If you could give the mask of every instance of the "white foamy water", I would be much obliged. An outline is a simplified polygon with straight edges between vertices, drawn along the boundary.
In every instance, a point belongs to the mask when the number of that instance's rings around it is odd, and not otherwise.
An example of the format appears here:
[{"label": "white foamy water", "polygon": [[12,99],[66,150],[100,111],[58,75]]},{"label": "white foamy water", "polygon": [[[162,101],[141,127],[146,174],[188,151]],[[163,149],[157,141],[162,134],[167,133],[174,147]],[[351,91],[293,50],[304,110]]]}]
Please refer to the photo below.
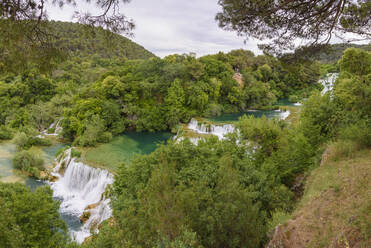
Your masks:
[{"label": "white foamy water", "polygon": [[[49,128],[41,132],[37,137],[42,138],[44,138],[44,136],[58,136],[61,132],[62,130],[61,121],[64,119],[62,118],[60,119],[56,122],[53,123],[48,127]],[[48,133],[48,129],[49,129],[53,128],[54,128],[54,133]]]},{"label": "white foamy water", "polygon": [[288,110],[283,111],[281,110],[274,110],[279,113],[279,118],[283,120],[284,120],[290,115],[290,111]]},{"label": "white foamy water", "polygon": [[327,74],[326,78],[319,80],[319,81],[324,87],[324,88],[321,93],[324,94],[327,92],[332,90],[335,82],[338,76],[338,73],[331,73]]},{"label": "white foamy water", "polygon": [[189,124],[188,125],[188,129],[192,130],[197,133],[202,134],[211,134],[216,136],[220,139],[224,139],[224,136],[229,133],[234,133],[235,129],[234,125],[230,124],[218,125],[210,124],[204,124],[198,123],[198,121],[197,120],[192,118]]},{"label": "white foamy water", "polygon": [[[71,231],[71,234],[77,242],[82,243],[86,237],[90,236],[90,231],[91,227],[96,227],[103,221],[107,219],[112,215],[112,211],[109,205],[109,199],[104,198],[103,194],[107,186],[113,183],[113,176],[108,171],[90,167],[80,162],[76,162],[75,158],[71,158],[71,149],[69,149],[64,153],[64,158],[59,161],[54,169],[53,175],[59,178],[56,182],[49,182],[53,191],[53,196],[61,200],[60,211],[62,214],[80,217],[84,212],[89,211],[90,213],[90,217],[80,229],[76,231]],[[94,204],[94,208],[89,210],[85,210],[87,206]],[[62,172],[64,167],[64,173]]]}]

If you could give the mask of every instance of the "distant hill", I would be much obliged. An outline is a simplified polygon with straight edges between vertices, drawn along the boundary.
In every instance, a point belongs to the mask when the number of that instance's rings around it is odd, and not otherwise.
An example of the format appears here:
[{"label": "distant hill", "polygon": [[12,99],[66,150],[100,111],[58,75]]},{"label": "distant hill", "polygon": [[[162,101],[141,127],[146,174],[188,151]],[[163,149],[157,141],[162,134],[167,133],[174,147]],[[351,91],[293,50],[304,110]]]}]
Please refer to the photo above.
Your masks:
[{"label": "distant hill", "polygon": [[136,43],[118,34],[109,33],[101,28],[94,28],[93,30],[81,24],[76,23],[51,21],[50,26],[57,38],[55,42],[57,46],[73,54],[74,56],[85,57],[97,56],[101,58],[108,58],[113,59],[117,58],[138,59],[146,59],[151,57],[155,57],[155,55]]},{"label": "distant hill", "polygon": [[369,51],[371,51],[371,44],[360,45],[354,44],[342,43],[337,44],[329,45],[330,49],[326,49],[326,52],[321,52],[317,54],[316,54],[312,57],[322,63],[334,63],[338,61],[341,57],[346,49],[352,47],[363,49]]}]

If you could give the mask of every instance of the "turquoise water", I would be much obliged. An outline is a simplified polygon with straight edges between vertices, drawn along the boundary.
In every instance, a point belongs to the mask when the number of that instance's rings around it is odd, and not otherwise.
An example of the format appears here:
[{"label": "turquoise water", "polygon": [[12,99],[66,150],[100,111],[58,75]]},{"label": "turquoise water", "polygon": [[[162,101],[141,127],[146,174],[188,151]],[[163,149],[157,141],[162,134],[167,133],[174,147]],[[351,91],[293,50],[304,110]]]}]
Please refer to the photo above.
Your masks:
[{"label": "turquoise water", "polygon": [[[16,150],[14,145],[8,141],[6,142],[0,142],[0,181],[3,182],[12,183],[16,182],[25,183],[33,192],[37,188],[46,185],[45,181],[38,180],[24,176],[21,172],[13,169],[12,163],[12,159]],[[65,146],[64,144],[56,143],[49,147],[43,147],[45,166],[50,167],[54,161],[56,152],[61,148]],[[72,216],[61,213],[62,218],[67,224],[70,230],[76,230],[80,228],[82,224],[81,224],[78,216]]]},{"label": "turquoise water", "polygon": [[44,153],[44,163],[47,168],[51,167],[55,159],[55,156],[58,151],[66,146],[66,144],[60,143],[55,143],[51,146],[47,147],[43,147],[42,149]]},{"label": "turquoise water", "polygon": [[[263,116],[264,115],[269,119],[279,117],[281,113],[277,111],[273,110],[250,110],[252,111],[237,112],[239,113],[223,114],[224,115],[208,118],[210,121],[217,122],[233,122],[238,121],[240,117],[244,115],[257,117],[258,118]],[[295,106],[293,102],[292,104],[288,99],[280,99],[276,104],[279,106]]]},{"label": "turquoise water", "polygon": [[278,117],[280,116],[280,112],[272,110],[268,110],[266,111],[250,111],[235,113],[228,114],[224,114],[220,116],[208,118],[210,120],[214,122],[231,122],[238,121],[240,117],[241,117],[244,115],[257,117],[261,117],[264,115],[269,119],[273,118]]},{"label": "turquoise water", "polygon": [[128,163],[132,159],[135,154],[148,154],[154,151],[158,144],[165,143],[174,135],[168,132],[157,132],[153,133],[147,132],[129,132],[116,137],[110,142],[106,144],[102,144],[95,148],[89,149],[86,153],[85,159],[87,163],[92,165],[97,164],[108,168],[114,170],[118,167],[117,166],[124,162]]},{"label": "turquoise water", "polygon": [[[5,182],[20,182],[25,183],[32,186],[32,179],[26,179],[26,177],[22,175],[22,173],[18,171],[13,169],[12,163],[12,159],[16,151],[15,147],[16,146],[9,141],[5,141],[0,143],[0,181]],[[44,159],[46,167],[51,167],[54,160],[56,152],[61,148],[65,146],[64,144],[56,143],[49,147],[45,147],[41,148],[44,153]]]},{"label": "turquoise water", "polygon": [[286,98],[282,99],[281,99],[277,101],[276,105],[281,106],[295,106],[294,103],[291,102]]}]

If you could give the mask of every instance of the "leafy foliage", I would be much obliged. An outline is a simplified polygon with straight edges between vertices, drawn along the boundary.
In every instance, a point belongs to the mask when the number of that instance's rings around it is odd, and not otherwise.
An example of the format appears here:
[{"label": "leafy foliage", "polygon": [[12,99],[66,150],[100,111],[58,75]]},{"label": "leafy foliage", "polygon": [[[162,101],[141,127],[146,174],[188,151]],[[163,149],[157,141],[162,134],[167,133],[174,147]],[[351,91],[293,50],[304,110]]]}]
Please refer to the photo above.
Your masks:
[{"label": "leafy foliage", "polygon": [[[264,241],[267,214],[274,209],[288,205],[290,194],[287,188],[269,176],[264,170],[256,167],[245,151],[245,147],[236,146],[235,140],[227,141],[220,141],[216,139],[211,139],[194,146],[187,140],[177,144],[171,143],[166,146],[162,146],[150,155],[137,157],[130,166],[122,165],[115,181],[113,201],[115,224],[112,230],[119,228],[114,232],[126,234],[112,237],[107,230],[111,225],[105,227],[105,234],[99,234],[97,239],[86,245],[96,247],[112,247],[131,246],[155,247],[165,243],[180,243],[185,234],[194,235],[191,240],[195,247],[257,247]],[[274,189],[275,193],[267,193]]]},{"label": "leafy foliage", "polygon": [[52,199],[52,190],[48,187],[39,187],[35,192],[31,192],[29,188],[21,184],[8,184],[0,183],[0,204],[1,208],[0,215],[0,246],[16,248],[20,247],[31,248],[37,247],[54,248],[77,247],[69,241],[66,225],[60,217],[58,210],[60,204]]},{"label": "leafy foliage", "polygon": [[342,36],[346,39],[344,33],[356,34],[365,39],[370,39],[370,17],[371,6],[370,2],[366,0],[352,1],[341,0],[321,1],[283,1],[263,0],[259,1],[253,0],[221,0],[217,3],[222,6],[222,12],[217,14],[216,19],[219,23],[219,26],[227,30],[232,30],[237,31],[239,35],[244,35],[262,40],[266,39],[270,40],[270,44],[260,46],[269,52],[280,53],[287,48],[291,49],[295,47],[294,40],[299,39],[309,42],[305,45],[316,46],[329,42],[334,34]]},{"label": "leafy foliage", "polygon": [[[86,86],[80,89],[79,94],[73,94],[72,104],[65,108],[63,124],[63,136],[74,141],[79,145],[90,146],[109,138],[110,132],[113,136],[129,129],[135,129],[139,131],[160,131],[169,129],[175,132],[178,125],[189,121],[190,117],[214,115],[226,112],[235,112],[252,108],[258,109],[273,108],[278,98],[293,94],[302,95],[317,87],[320,67],[316,64],[289,66],[270,56],[254,56],[251,52],[239,50],[226,54],[222,53],[202,57],[197,59],[191,55],[171,55],[163,59],[155,58],[144,61],[126,61],[122,63],[107,65],[109,71],[103,74],[93,83],[87,79]],[[233,68],[241,72],[244,80],[242,85],[233,79]],[[246,58],[250,61],[248,65],[242,63]],[[63,75],[59,75],[60,80],[65,80]],[[82,80],[72,79],[77,82]]]},{"label": "leafy foliage", "polygon": [[[266,231],[281,219],[287,219],[292,207],[294,194],[300,194],[296,188],[295,179],[317,164],[324,144],[336,139],[342,139],[335,148],[342,153],[350,155],[356,150],[370,145],[369,105],[363,101],[369,101],[369,76],[361,74],[359,70],[349,71],[348,67],[340,66],[341,72],[331,96],[328,92],[323,96],[315,91],[304,104],[298,124],[289,126],[286,122],[263,118],[243,117],[236,125],[239,131],[222,140],[211,138],[199,141],[198,145],[194,145],[188,139],[160,146],[154,153],[137,157],[128,165],[123,164],[115,178],[112,205],[114,210],[113,219],[103,225],[102,232],[83,245],[90,247],[261,247],[266,239]],[[346,65],[355,58],[368,58],[367,52],[346,50],[341,63]],[[362,59],[358,68],[362,68],[368,63],[367,59]],[[183,95],[177,84],[173,84],[179,97]],[[264,72],[269,72],[267,67]]]}]

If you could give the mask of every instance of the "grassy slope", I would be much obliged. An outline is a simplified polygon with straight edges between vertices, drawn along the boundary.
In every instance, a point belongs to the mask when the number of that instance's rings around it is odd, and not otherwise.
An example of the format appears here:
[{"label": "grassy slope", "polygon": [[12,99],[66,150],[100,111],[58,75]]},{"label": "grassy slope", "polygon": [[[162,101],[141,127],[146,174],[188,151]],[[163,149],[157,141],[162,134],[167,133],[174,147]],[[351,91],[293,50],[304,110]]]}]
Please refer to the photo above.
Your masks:
[{"label": "grassy slope", "polygon": [[311,247],[315,248],[320,247],[365,247],[371,247],[371,149],[359,151],[352,155],[352,158],[343,158],[336,156],[329,151],[324,157],[327,157],[320,167],[315,169],[308,178],[304,195],[293,214],[291,219],[283,225],[277,227],[273,238],[268,246],[269,248],[290,247]]}]

